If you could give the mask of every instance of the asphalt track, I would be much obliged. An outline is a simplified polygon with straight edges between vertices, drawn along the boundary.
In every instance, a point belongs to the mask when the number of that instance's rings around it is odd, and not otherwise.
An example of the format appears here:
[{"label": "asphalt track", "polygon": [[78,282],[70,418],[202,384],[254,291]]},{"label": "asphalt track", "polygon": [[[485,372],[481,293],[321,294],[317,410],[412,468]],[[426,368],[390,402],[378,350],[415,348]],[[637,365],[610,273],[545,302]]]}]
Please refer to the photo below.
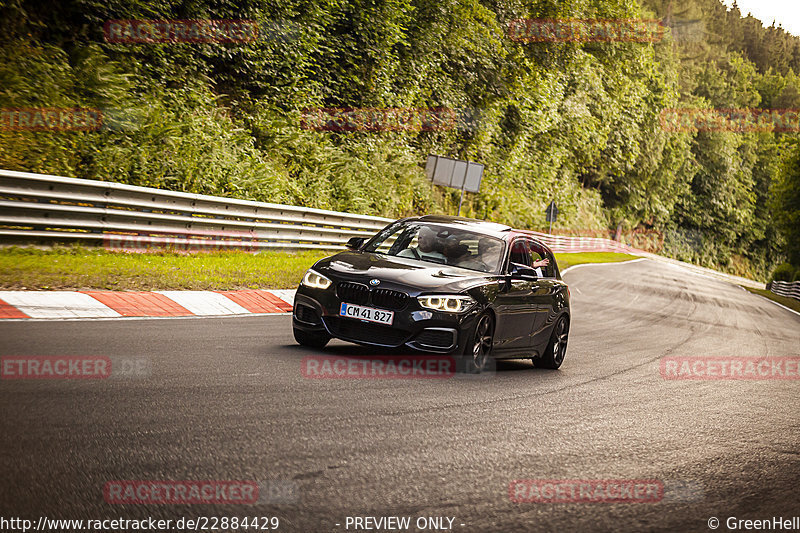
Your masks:
[{"label": "asphalt track", "polygon": [[[0,515],[4,517],[107,518],[226,516],[279,516],[281,531],[344,531],[347,516],[454,516],[453,530],[467,532],[528,531],[709,531],[707,519],[734,517],[745,519],[800,516],[800,380],[665,380],[658,371],[664,356],[800,356],[800,317],[738,287],[649,260],[626,264],[577,268],[564,275],[572,294],[573,321],[566,360],[560,371],[535,370],[529,361],[501,362],[495,372],[481,377],[459,376],[443,380],[307,379],[300,373],[302,357],[319,353],[368,356],[384,352],[333,341],[322,353],[300,348],[292,340],[289,315],[238,318],[0,322],[0,355],[101,355],[146,360],[151,371],[147,377],[98,380],[1,380],[2,424],[0,430]],[[292,501],[249,505],[110,505],[103,500],[103,485],[110,480],[282,480],[294,486]],[[665,499],[654,503],[513,503],[509,496],[509,482],[525,479],[656,479],[665,482]]]}]

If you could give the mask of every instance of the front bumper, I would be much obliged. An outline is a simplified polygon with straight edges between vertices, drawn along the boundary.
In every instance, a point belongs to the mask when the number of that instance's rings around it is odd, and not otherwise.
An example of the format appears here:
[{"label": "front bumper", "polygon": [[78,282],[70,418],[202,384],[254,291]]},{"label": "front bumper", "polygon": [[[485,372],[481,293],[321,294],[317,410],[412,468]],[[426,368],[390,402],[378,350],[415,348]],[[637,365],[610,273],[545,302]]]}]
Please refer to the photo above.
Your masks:
[{"label": "front bumper", "polygon": [[360,344],[394,348],[406,346],[418,351],[434,353],[461,353],[474,327],[478,311],[474,309],[462,314],[447,313],[429,310],[421,307],[415,298],[410,298],[404,309],[394,310],[394,317],[392,326],[387,326],[347,317],[338,316],[341,302],[333,290],[313,289],[301,286],[295,296],[293,312],[293,327],[310,332],[326,332],[333,337],[343,340]]}]

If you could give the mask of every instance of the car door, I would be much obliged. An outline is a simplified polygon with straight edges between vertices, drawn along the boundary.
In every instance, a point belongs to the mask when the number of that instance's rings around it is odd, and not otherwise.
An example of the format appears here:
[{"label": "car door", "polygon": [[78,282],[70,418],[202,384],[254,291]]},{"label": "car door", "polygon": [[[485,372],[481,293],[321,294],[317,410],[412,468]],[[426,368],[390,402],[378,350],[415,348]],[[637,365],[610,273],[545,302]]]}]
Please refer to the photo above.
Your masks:
[{"label": "car door", "polygon": [[529,350],[537,307],[534,297],[534,292],[537,287],[537,282],[532,280],[512,279],[509,274],[513,263],[524,266],[530,267],[530,249],[526,238],[518,238],[512,242],[508,259],[504,267],[505,279],[500,282],[502,286],[495,300],[495,310],[497,314],[497,322],[495,330],[495,349],[499,351],[516,351],[525,352]]},{"label": "car door", "polygon": [[536,305],[536,315],[532,326],[530,346],[540,351],[546,345],[549,340],[554,318],[554,303],[555,291],[560,287],[555,278],[555,259],[551,253],[534,241],[529,241],[528,245],[531,253],[531,262],[539,261],[545,258],[549,260],[549,265],[541,268],[541,277],[537,279],[532,289],[532,297]]}]

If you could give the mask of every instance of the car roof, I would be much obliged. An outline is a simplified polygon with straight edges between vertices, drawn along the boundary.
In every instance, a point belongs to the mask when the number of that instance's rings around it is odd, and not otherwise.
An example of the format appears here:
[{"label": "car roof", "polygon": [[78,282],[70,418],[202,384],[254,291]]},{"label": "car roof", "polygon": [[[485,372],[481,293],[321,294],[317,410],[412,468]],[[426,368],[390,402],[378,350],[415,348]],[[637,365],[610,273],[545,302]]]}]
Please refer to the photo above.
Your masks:
[{"label": "car roof", "polygon": [[510,241],[516,237],[526,237],[532,239],[545,248],[549,249],[549,247],[541,241],[536,233],[532,231],[513,228],[507,225],[483,220],[445,215],[425,215],[405,218],[404,221],[413,221],[428,222],[463,229],[468,229],[505,240]]},{"label": "car roof", "polygon": [[549,250],[549,247],[542,241],[540,237],[537,233],[530,230],[525,230],[513,229],[509,234],[509,238],[520,237],[525,237],[533,240],[539,245]]},{"label": "car roof", "polygon": [[469,218],[444,215],[422,215],[424,216],[410,217],[403,220],[408,221],[412,221],[427,222],[456,228],[473,230],[477,232],[503,239],[512,231],[511,227],[506,225],[487,221]]}]

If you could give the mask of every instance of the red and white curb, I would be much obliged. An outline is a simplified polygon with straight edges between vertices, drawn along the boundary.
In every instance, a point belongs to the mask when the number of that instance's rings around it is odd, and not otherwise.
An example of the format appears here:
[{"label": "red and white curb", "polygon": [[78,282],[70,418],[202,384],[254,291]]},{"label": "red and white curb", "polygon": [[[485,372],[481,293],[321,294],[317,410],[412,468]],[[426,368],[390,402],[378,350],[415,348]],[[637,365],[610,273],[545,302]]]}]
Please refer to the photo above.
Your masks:
[{"label": "red and white curb", "polygon": [[160,291],[148,292],[112,291],[0,291],[0,319],[60,319],[93,318],[160,317],[226,316],[285,313],[292,311],[294,290],[232,290],[228,291]]},{"label": "red and white curb", "polygon": [[[0,320],[38,319],[129,318],[145,318],[235,316],[288,313],[292,311],[295,290],[231,290],[227,291],[146,291],[139,292],[125,291],[0,291]],[[695,273],[740,285],[763,287],[761,283],[655,255],[641,253],[646,256],[635,260],[614,263],[580,264],[565,269],[561,275],[578,267],[621,265],[652,259],[691,270]],[[772,300],[768,300],[794,313],[798,313]]]}]

